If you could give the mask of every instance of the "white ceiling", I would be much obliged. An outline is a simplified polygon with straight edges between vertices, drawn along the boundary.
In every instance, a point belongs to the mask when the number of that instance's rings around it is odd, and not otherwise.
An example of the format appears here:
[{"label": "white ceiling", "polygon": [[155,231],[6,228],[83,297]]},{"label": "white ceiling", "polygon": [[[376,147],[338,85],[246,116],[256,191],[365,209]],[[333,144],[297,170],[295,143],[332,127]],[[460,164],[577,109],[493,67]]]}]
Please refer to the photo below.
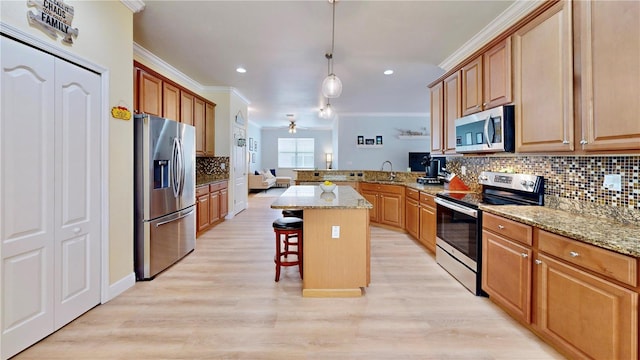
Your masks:
[{"label": "white ceiling", "polygon": [[[298,125],[310,128],[328,128],[332,122],[318,117],[318,111],[325,103],[320,90],[322,80],[327,74],[327,61],[324,55],[331,47],[332,5],[326,0],[280,1],[147,1],[144,10],[134,15],[134,41],[202,86],[219,86],[232,87],[250,101],[248,119],[260,127],[285,127],[289,124],[286,114],[294,114]],[[426,117],[429,111],[428,84],[444,73],[439,64],[495,19],[515,1],[510,0],[488,1],[365,1],[341,0],[336,4],[334,71],[343,83],[343,94],[330,102],[341,118],[362,114],[374,115],[397,114]],[[248,73],[240,74],[234,70],[239,66],[245,67]],[[389,77],[382,74],[387,68],[396,72]]]}]

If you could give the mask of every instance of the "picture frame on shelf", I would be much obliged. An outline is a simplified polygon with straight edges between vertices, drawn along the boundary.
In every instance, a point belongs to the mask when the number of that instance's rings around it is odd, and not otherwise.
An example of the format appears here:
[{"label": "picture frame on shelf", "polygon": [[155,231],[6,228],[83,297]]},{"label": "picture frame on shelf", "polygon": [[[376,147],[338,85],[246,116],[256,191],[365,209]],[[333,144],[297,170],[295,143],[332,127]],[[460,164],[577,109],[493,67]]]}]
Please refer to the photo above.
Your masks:
[{"label": "picture frame on shelf", "polygon": [[375,144],[375,140],[373,138],[369,138],[365,140],[365,144],[368,145],[373,145]]},{"label": "picture frame on shelf", "polygon": [[377,135],[379,136],[376,136],[376,139],[375,144],[378,145],[382,145],[383,143],[383,137],[381,135]]},{"label": "picture frame on shelf", "polygon": [[363,145],[365,144],[364,140],[364,136],[357,136],[357,145]]}]

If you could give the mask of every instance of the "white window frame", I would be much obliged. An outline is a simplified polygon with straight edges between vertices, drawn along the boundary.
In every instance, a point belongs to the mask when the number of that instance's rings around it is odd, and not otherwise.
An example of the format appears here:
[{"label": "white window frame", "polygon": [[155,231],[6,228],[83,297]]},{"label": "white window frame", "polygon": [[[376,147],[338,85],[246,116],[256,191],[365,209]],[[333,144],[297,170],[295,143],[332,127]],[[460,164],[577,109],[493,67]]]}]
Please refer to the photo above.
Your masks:
[{"label": "white window frame", "polygon": [[[315,138],[278,138],[278,167],[288,169],[315,169]],[[280,150],[286,145],[289,145],[292,149],[292,151],[284,151]],[[307,149],[311,148],[311,151],[305,151],[305,147]]]}]

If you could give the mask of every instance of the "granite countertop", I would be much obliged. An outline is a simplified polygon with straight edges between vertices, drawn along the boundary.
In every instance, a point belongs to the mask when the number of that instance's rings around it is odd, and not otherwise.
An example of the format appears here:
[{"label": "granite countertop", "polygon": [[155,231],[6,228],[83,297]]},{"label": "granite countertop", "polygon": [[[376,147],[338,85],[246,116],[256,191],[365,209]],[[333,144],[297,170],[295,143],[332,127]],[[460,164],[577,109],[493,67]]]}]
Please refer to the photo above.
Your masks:
[{"label": "granite countertop", "polygon": [[228,181],[228,179],[226,176],[214,175],[197,175],[196,178],[196,186],[206,185],[208,184],[217,182],[222,181]]},{"label": "granite countertop", "polygon": [[577,215],[563,210],[553,209],[545,206],[491,205],[480,205],[481,210],[533,226],[586,243],[638,258],[640,258],[640,226],[633,224],[625,224],[612,220],[588,216]]},{"label": "granite countertop", "polygon": [[276,209],[289,209],[293,208],[302,209],[370,209],[374,207],[369,202],[350,186],[338,186],[331,192],[323,192],[319,186],[305,185],[290,186],[286,191],[271,204],[271,208]]}]

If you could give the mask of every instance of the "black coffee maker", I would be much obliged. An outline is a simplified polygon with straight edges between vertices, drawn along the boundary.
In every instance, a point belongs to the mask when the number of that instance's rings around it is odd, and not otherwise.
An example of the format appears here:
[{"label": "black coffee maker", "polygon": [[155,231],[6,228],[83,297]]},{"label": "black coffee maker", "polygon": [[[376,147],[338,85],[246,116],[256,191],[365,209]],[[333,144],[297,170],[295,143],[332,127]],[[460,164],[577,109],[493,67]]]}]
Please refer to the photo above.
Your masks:
[{"label": "black coffee maker", "polygon": [[420,184],[439,184],[440,180],[438,177],[444,164],[445,158],[439,158],[437,159],[431,158],[430,154],[424,155],[421,161],[421,165],[425,166],[425,176],[417,178],[417,182]]},{"label": "black coffee maker", "polygon": [[423,157],[421,164],[425,166],[425,177],[430,178],[437,178],[441,168],[440,161],[441,160],[436,160],[431,158],[430,155],[427,155]]}]

